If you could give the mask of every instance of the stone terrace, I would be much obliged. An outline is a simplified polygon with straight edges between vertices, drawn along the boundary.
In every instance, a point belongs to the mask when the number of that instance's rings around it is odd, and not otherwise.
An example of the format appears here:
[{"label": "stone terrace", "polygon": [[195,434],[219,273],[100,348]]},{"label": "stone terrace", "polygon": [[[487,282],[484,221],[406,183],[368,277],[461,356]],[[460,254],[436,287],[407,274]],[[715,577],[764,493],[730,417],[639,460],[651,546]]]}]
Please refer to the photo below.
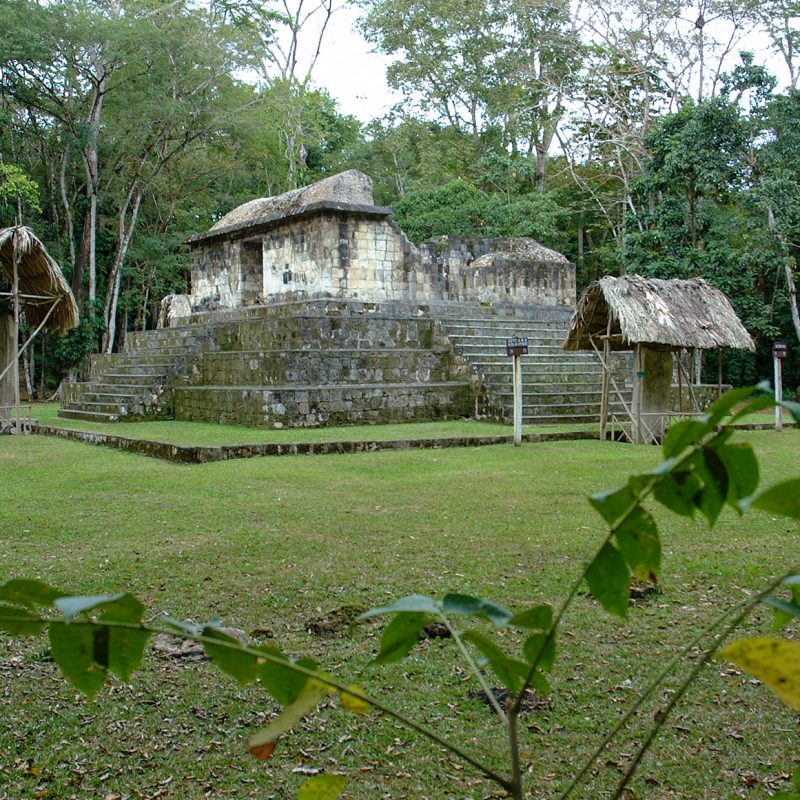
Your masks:
[{"label": "stone terrace", "polygon": [[426,420],[473,416],[508,418],[511,413],[511,366],[503,348],[507,336],[529,336],[530,354],[523,358],[525,423],[530,424],[597,420],[601,369],[593,356],[563,353],[561,346],[567,327],[569,312],[551,308],[501,310],[476,304],[446,303],[428,306],[393,303],[375,304],[337,300],[317,300],[194,314],[177,327],[130,334],[122,354],[94,357],[89,382],[66,386],[61,417],[101,420],[169,418],[271,427],[292,427]]}]

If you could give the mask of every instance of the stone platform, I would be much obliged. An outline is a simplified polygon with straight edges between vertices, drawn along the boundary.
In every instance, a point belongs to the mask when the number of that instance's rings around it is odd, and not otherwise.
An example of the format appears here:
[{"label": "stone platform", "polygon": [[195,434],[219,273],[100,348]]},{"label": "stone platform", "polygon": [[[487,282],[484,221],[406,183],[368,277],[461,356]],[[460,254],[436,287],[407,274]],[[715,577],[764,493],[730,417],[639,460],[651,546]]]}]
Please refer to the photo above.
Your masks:
[{"label": "stone platform", "polygon": [[507,419],[511,414],[511,360],[505,354],[506,337],[528,336],[530,355],[523,357],[523,407],[525,424],[595,421],[599,410],[601,369],[594,355],[566,353],[561,349],[570,311],[551,307],[500,308],[456,302],[424,305],[405,303],[367,303],[350,300],[319,299],[192,314],[174,327],[129,334],[122,353],[93,357],[89,382],[66,385],[59,417],[103,421],[167,418],[267,427],[296,427],[431,420],[464,417]]}]

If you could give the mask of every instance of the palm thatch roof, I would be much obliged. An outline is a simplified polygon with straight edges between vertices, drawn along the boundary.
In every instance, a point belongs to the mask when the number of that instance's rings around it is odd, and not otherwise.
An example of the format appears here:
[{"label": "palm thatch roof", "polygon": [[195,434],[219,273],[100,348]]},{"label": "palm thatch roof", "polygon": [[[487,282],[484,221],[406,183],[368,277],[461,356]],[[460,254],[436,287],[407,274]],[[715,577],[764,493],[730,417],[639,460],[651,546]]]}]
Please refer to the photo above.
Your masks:
[{"label": "palm thatch roof", "polygon": [[13,283],[15,252],[18,259],[19,290],[28,323],[36,328],[56,304],[47,322],[47,329],[58,330],[62,333],[78,325],[79,313],[74,296],[58,265],[49,254],[43,244],[28,227],[16,226],[0,230],[0,264],[4,278],[10,287]]},{"label": "palm thatch roof", "polygon": [[604,277],[585,290],[573,315],[564,348],[568,350],[593,349],[589,337],[600,337],[606,334],[611,319],[611,350],[627,350],[637,343],[678,348],[695,348],[704,349],[731,348],[755,351],[753,340],[738,318],[725,294],[702,279],[675,280],[649,279],[634,275],[619,277]]}]

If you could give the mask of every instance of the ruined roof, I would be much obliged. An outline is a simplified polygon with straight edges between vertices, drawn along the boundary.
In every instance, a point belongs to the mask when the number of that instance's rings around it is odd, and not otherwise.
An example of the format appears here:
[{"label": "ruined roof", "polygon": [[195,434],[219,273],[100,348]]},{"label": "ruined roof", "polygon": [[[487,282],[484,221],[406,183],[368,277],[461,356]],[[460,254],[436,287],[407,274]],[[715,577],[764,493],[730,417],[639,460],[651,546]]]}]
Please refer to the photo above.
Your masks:
[{"label": "ruined roof", "polygon": [[532,238],[520,237],[519,238],[497,239],[498,249],[475,259],[469,266],[474,267],[490,266],[495,263],[528,261],[569,264],[568,260],[564,255],[542,245]]},{"label": "ruined roof", "polygon": [[375,207],[372,192],[373,184],[368,175],[353,169],[326,178],[304,187],[275,196],[255,199],[237,207],[224,216],[206,232],[193,237],[189,240],[194,242],[302,214],[306,211],[329,208],[340,209],[366,209],[388,214],[390,210]]},{"label": "ruined roof", "polygon": [[19,288],[27,322],[36,328],[53,308],[47,323],[47,329],[58,330],[62,333],[78,325],[79,315],[75,298],[58,265],[49,254],[43,244],[28,227],[16,226],[0,230],[0,261],[5,279],[9,285],[13,285],[14,262],[15,254],[18,261]]},{"label": "ruined roof", "polygon": [[681,280],[648,279],[634,275],[618,277],[605,277],[588,287],[581,296],[571,322],[564,348],[568,350],[592,349],[591,338],[606,335],[609,317],[611,321],[611,350],[627,350],[637,343],[702,349],[729,348],[755,351],[754,342],[738,318],[725,294],[700,278]]}]

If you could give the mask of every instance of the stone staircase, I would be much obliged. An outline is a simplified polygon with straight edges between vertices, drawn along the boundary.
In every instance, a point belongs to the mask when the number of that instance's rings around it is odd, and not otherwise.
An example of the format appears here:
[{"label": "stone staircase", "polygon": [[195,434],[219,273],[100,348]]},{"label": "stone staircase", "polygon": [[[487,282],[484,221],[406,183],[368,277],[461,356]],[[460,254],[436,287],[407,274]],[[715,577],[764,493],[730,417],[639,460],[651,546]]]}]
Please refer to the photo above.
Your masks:
[{"label": "stone staircase", "polygon": [[[477,307],[459,315],[455,308],[441,311],[442,324],[460,357],[470,365],[473,374],[480,379],[488,399],[487,411],[509,419],[513,416],[513,359],[506,355],[506,338],[525,337],[529,340],[528,354],[521,357],[523,381],[523,425],[534,425],[593,422],[599,420],[602,368],[595,353],[565,352],[562,348],[571,315],[570,311],[551,308],[527,309],[521,314]],[[622,411],[622,407],[611,393],[610,411]],[[630,386],[625,397],[630,400]]]},{"label": "stone staircase", "polygon": [[593,354],[566,353],[561,349],[570,313],[551,308],[512,310],[453,303],[425,306],[319,300],[194,314],[177,327],[129,334],[123,353],[93,357],[89,381],[65,386],[60,417],[104,421],[170,418],[269,427],[282,427],[424,420],[475,415],[510,418],[512,414],[511,359],[505,355],[505,338],[523,336],[529,338],[529,354],[523,357],[523,422],[528,425],[594,421],[599,418],[601,366]]}]

